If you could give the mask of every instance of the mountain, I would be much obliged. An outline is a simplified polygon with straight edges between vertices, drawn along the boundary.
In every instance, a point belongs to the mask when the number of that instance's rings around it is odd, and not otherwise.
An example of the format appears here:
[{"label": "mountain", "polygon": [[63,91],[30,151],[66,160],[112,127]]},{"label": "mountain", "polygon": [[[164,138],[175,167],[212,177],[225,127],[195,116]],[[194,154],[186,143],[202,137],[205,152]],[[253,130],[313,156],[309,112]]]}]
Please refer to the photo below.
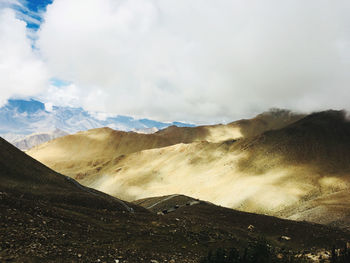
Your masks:
[{"label": "mountain", "polygon": [[221,207],[185,196],[158,197],[138,203],[147,204],[159,209],[159,203],[170,213],[159,215],[136,204],[129,203],[81,185],[75,181],[48,168],[0,138],[0,230],[0,260],[6,262],[147,262],[197,262],[211,250],[221,248],[227,249],[234,247],[243,251],[245,247],[258,243],[262,234],[274,253],[287,257],[284,251],[288,251],[288,257],[302,253],[312,256],[321,253],[325,257],[332,245],[340,249],[349,238],[350,234],[339,229],[320,225],[279,219],[272,217],[241,212]]},{"label": "mountain", "polygon": [[[30,155],[54,169],[75,178],[83,184],[129,201],[158,195],[181,194],[204,200],[227,207],[244,211],[327,224],[350,229],[350,139],[349,122],[342,111],[327,111],[277,122],[275,118],[266,118],[265,113],[250,120],[239,121],[225,126],[226,131],[225,139],[230,133],[233,138],[240,124],[246,126],[246,136],[241,133],[239,138],[217,142],[210,141],[211,135],[219,129],[223,129],[223,125],[208,127],[180,128],[170,127],[151,135],[167,140],[168,146],[155,144],[151,147],[135,149],[135,145],[143,145],[150,138],[143,134],[128,143],[136,152],[128,151],[118,145],[119,141],[115,139],[112,147],[99,141],[103,145],[99,150],[88,143],[79,144],[79,148],[84,152],[84,157],[77,156],[74,144],[69,143],[68,137],[63,137],[29,151]],[[276,123],[272,125],[261,125],[261,119],[269,120]],[[99,161],[99,154],[105,150],[106,154],[103,161]],[[50,152],[60,152],[61,158],[56,158]],[[281,127],[266,131],[266,127]],[[78,165],[84,161],[84,166]],[[63,143],[68,146],[62,148]]]},{"label": "mountain", "polygon": [[77,203],[81,206],[92,207],[97,207],[101,209],[112,209],[115,211],[130,211],[126,207],[131,207],[131,210],[137,210],[144,211],[137,207],[92,189],[85,187],[68,177],[57,173],[30,157],[7,142],[0,137],[1,158],[0,159],[0,176],[1,174],[0,188],[2,192],[7,192],[16,195],[20,193],[20,195],[27,196],[33,200],[37,200],[44,197],[52,203],[67,204],[71,205]]},{"label": "mountain", "polygon": [[[51,168],[67,175],[81,179],[85,178],[87,181],[91,174],[94,175],[98,172],[102,172],[101,168],[111,167],[113,170],[114,162],[123,157],[124,155],[148,149],[164,147],[173,144],[166,138],[158,136],[155,134],[143,134],[132,132],[117,131],[110,128],[99,128],[81,132],[56,139],[52,141],[43,144],[31,149],[28,153],[47,165]],[[67,157],[69,153],[70,158]]]},{"label": "mountain", "polygon": [[236,149],[243,149],[247,156],[246,160],[249,164],[249,169],[253,168],[252,164],[256,163],[255,159],[260,159],[264,158],[269,160],[267,167],[274,167],[274,160],[282,161],[287,165],[298,165],[307,164],[312,165],[315,170],[320,173],[327,172],[330,174],[335,173],[342,173],[346,174],[350,172],[350,121],[348,120],[344,111],[338,111],[330,110],[311,114],[289,125],[282,129],[268,131],[260,135],[240,142],[236,144]]},{"label": "mountain", "polygon": [[[80,108],[53,106],[48,109],[44,103],[34,100],[24,101],[26,100],[9,100],[7,104],[0,109],[0,135],[11,142],[19,139],[34,133],[43,133],[55,131],[57,129],[70,133],[101,127],[110,127],[114,129],[126,131],[151,129],[152,128],[161,129],[174,124],[145,119],[135,119],[131,117],[123,116],[114,116],[108,117],[102,120],[96,117],[99,114],[93,114]],[[184,123],[176,122],[177,126],[192,126],[194,125]]]},{"label": "mountain", "polygon": [[208,125],[193,127],[182,127],[173,125],[157,132],[157,135],[163,136],[169,138],[175,143],[183,142],[184,143],[190,143],[196,141],[220,142],[228,140],[233,140],[241,138],[254,136],[269,130],[279,129],[288,125],[306,116],[305,114],[297,113],[288,110],[278,109],[272,109],[259,115],[251,119],[244,119],[232,122],[228,124]]},{"label": "mountain", "polygon": [[12,144],[16,146],[18,148],[22,150],[27,150],[33,147],[54,139],[57,138],[68,135],[68,133],[58,129],[55,130],[51,132],[41,133],[36,133],[26,136],[23,138],[17,139],[12,141]]},{"label": "mountain", "polygon": [[[29,154],[47,165],[51,168],[72,177],[77,179],[84,184],[89,185],[96,180],[96,175],[113,173],[116,171],[115,167],[115,163],[126,155],[150,149],[160,148],[181,143],[188,143],[206,141],[220,141],[230,139],[237,139],[243,136],[241,130],[245,131],[252,129],[256,132],[286,125],[303,116],[283,110],[274,110],[260,115],[250,120],[243,120],[226,125],[215,125],[192,127],[183,127],[171,126],[165,129],[152,134],[142,134],[131,132],[116,131],[110,128],[102,128],[94,129],[64,137],[39,146],[30,150]],[[68,154],[71,158],[66,158]]]}]

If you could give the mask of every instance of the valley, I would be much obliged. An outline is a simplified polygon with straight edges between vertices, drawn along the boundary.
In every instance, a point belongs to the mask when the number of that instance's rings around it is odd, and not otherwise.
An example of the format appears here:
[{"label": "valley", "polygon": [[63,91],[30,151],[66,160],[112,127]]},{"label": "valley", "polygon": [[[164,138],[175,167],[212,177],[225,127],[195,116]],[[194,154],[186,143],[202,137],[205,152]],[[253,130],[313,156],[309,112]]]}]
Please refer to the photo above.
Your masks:
[{"label": "valley", "polygon": [[[286,115],[279,119],[269,117],[264,129],[260,128],[260,135],[256,119],[246,120],[244,126],[240,127],[240,121],[225,126],[225,135],[222,125],[206,127],[184,128],[170,127],[154,134],[146,135],[119,132],[107,129],[98,129],[61,138],[32,149],[27,153],[52,168],[77,180],[85,185],[129,201],[158,195],[181,194],[209,201],[215,204],[244,211],[270,215],[285,218],[330,224],[348,229],[350,210],[349,199],[350,175],[350,126],[342,112],[328,111],[309,115],[294,122],[282,121]],[[207,138],[221,130],[223,141],[213,142]],[[237,130],[247,131],[247,122],[254,126],[255,133],[245,132],[245,137]],[[268,130],[272,118],[282,128]]]},{"label": "valley", "polygon": [[4,235],[1,240],[0,259],[15,262],[56,262],[57,258],[70,262],[198,262],[211,250],[236,248],[242,251],[253,244],[259,244],[262,236],[277,255],[281,255],[280,262],[299,255],[309,259],[322,257],[327,260],[333,247],[341,248],[350,240],[349,169],[349,143],[350,127],[343,112],[335,111],[322,112],[304,116],[275,111],[225,125],[202,126],[190,128],[170,127],[152,134],[117,131],[109,128],[99,128],[64,136],[34,147],[25,153],[1,139],[0,183],[1,189],[1,231]]}]

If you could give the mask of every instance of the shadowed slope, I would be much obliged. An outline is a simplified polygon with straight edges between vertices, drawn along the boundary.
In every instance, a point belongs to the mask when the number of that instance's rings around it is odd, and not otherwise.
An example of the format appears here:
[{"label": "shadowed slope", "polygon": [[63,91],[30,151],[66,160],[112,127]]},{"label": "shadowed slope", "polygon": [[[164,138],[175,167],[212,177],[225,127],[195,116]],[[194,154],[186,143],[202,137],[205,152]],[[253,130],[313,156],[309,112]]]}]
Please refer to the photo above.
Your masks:
[{"label": "shadowed slope", "polygon": [[[169,196],[161,196],[142,199],[133,202],[142,206],[153,212],[165,212],[164,218],[176,218],[182,222],[190,221],[198,223],[198,228],[205,227],[217,228],[219,236],[222,229],[233,228],[241,234],[232,237],[234,243],[236,238],[240,238],[244,239],[248,236],[263,236],[267,238],[270,243],[278,247],[286,245],[286,241],[279,238],[282,236],[287,236],[291,238],[288,245],[297,248],[312,246],[321,246],[329,241],[328,237],[341,245],[342,241],[336,238],[342,231],[336,230],[329,227],[316,224],[312,224],[305,222],[299,222],[281,219],[273,217],[248,213],[217,206],[211,203],[182,195],[173,195]],[[209,235],[207,238],[210,239]]]},{"label": "shadowed slope", "polygon": [[169,139],[174,143],[190,143],[196,141],[220,142],[228,140],[238,139],[243,137],[244,138],[257,135],[269,130],[278,129],[282,128],[304,117],[304,114],[298,114],[287,110],[273,109],[272,110],[262,113],[251,119],[245,119],[229,123],[225,125],[221,124],[217,125],[212,125],[193,127],[181,127],[171,126],[156,133],[156,134]]},{"label": "shadowed slope", "polygon": [[272,110],[259,114],[255,118],[246,120],[246,119],[241,120],[231,123],[239,126],[243,138],[254,136],[261,134],[266,131],[273,130],[281,129],[305,117],[307,114],[295,113],[289,110],[275,109],[270,109]]},{"label": "shadowed slope", "polygon": [[7,142],[0,137],[0,150],[1,154],[0,163],[0,187],[1,191],[11,192],[11,193],[28,196],[32,199],[40,199],[44,197],[47,201],[64,204],[84,206],[93,207],[101,209],[105,208],[122,211],[136,210],[143,211],[143,210],[131,204],[126,203],[122,201],[98,191],[83,186],[73,180],[72,179],[57,173],[30,157]]},{"label": "shadowed slope", "polygon": [[[312,114],[282,129],[269,131],[256,137],[248,138],[237,143],[233,148],[249,154],[242,164],[242,169],[251,169],[255,166],[259,169],[263,168],[266,169],[280,164],[280,157],[287,165],[300,165],[302,164],[313,165],[315,169],[322,173],[326,172],[331,173],[344,173],[348,174],[350,171],[350,122],[346,119],[345,112],[341,111],[329,111],[321,112]],[[261,159],[270,160],[263,167],[261,164]]]},{"label": "shadowed slope", "polygon": [[[328,249],[334,244],[340,247],[345,241],[350,239],[350,234],[335,228],[290,221],[264,216],[245,213],[222,208],[195,200],[189,197],[176,195],[171,198],[152,198],[149,204],[153,207],[167,206],[179,203],[191,202],[166,216],[157,216],[136,205],[126,203],[91,189],[84,187],[37,162],[2,139],[0,139],[0,227],[0,261],[23,262],[122,262],[172,262],[194,263],[207,253],[208,249],[214,249],[234,246],[240,248],[246,246],[248,242],[256,242],[261,234],[265,236],[278,252],[283,247],[296,251],[309,250],[315,251],[322,248]],[[292,240],[286,243],[279,237],[290,233]],[[134,213],[129,213],[125,206],[133,207]],[[254,224],[254,229],[249,228],[249,224]],[[146,205],[147,200],[141,202]]]}]

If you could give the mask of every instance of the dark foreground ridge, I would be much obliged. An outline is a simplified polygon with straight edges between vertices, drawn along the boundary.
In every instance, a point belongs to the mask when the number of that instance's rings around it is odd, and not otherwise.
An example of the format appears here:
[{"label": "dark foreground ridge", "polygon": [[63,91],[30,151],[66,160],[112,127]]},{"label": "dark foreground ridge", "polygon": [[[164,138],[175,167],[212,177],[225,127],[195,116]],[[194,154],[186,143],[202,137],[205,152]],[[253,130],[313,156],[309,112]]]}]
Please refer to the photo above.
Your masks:
[{"label": "dark foreground ridge", "polygon": [[[243,248],[264,236],[269,244],[278,250],[282,249],[296,253],[300,251],[316,252],[324,248],[330,250],[333,245],[340,247],[350,239],[350,233],[338,229],[320,225],[279,219],[272,217],[241,212],[216,206],[209,203],[178,195],[154,198],[150,201],[144,200],[138,204],[144,204],[145,208],[109,196],[98,191],[87,188],[55,172],[18,150],[2,139],[0,140],[0,262],[155,262],[199,262],[209,251],[221,248],[228,249],[232,247]],[[171,212],[157,214],[157,207]]]}]

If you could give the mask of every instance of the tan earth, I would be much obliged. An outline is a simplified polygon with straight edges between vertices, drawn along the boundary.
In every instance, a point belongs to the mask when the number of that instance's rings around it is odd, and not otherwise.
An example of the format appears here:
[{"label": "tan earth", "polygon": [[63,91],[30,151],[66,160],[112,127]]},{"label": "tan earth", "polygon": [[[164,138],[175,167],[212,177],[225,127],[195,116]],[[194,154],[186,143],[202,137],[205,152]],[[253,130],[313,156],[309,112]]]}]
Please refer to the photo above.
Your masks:
[{"label": "tan earth", "polygon": [[260,257],[257,253],[260,246],[269,247],[268,258],[284,258],[286,263],[292,257],[294,262],[305,262],[305,257],[299,258],[302,254],[314,256],[320,253],[329,258],[331,247],[342,248],[350,238],[350,232],[323,225],[281,219],[274,217],[242,212],[213,205],[207,202],[180,195],[175,195],[145,199],[129,203],[81,185],[74,180],[51,170],[0,138],[0,213],[0,262],[7,262],[170,262],[197,263],[211,251],[235,249],[239,256]]},{"label": "tan earth", "polygon": [[276,111],[259,115],[252,120],[243,120],[226,125],[204,126],[193,128],[183,128],[171,127],[151,135],[118,132],[110,129],[97,129],[60,138],[44,144],[29,151],[28,154],[53,169],[76,179],[82,184],[129,201],[154,196],[181,194],[209,201],[216,204],[245,211],[328,224],[350,228],[350,124],[345,118],[345,113],[337,111],[322,112],[305,116]]}]

